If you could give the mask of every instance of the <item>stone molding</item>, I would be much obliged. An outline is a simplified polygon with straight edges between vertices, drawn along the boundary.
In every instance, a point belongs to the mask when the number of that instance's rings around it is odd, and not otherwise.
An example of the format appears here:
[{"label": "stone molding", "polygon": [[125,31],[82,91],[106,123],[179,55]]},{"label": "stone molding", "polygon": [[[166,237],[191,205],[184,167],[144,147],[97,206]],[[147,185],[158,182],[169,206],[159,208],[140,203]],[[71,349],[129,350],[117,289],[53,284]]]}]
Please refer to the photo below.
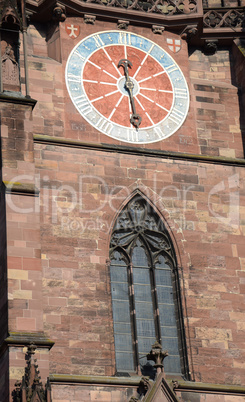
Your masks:
[{"label": "stone molding", "polygon": [[86,149],[97,150],[107,152],[113,152],[125,154],[138,155],[143,155],[148,157],[168,159],[174,159],[192,161],[203,163],[218,164],[236,166],[245,166],[245,159],[240,159],[225,157],[216,157],[198,154],[192,154],[168,151],[164,151],[152,149],[145,149],[136,147],[119,145],[110,144],[94,143],[83,142],[78,140],[72,140],[64,138],[45,136],[47,135],[39,135],[37,134],[33,136],[35,143],[44,144],[50,144],[59,146],[72,147]]}]

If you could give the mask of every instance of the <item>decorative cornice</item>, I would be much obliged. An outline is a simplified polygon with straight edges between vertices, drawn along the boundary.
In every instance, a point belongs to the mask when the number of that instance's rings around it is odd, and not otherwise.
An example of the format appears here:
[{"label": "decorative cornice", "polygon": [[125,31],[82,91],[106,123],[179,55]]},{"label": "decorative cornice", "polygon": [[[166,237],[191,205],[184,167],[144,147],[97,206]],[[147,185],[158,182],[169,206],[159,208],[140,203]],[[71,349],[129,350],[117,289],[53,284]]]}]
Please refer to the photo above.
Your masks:
[{"label": "decorative cornice", "polygon": [[[244,25],[245,7],[226,7],[214,8],[216,7],[203,8],[203,4],[202,0],[179,0],[175,1],[171,0],[136,0],[132,1],[128,0],[59,0],[58,4],[65,9],[67,16],[74,16],[83,18],[84,14],[93,14],[96,18],[109,21],[128,20],[131,25],[137,24],[142,24],[146,27],[152,29],[153,25],[163,26],[170,31],[180,34],[186,29],[191,26],[196,26],[197,30],[193,37],[193,31],[188,30],[186,38],[193,43],[199,43],[203,45],[205,39],[222,39],[222,43],[230,42],[238,37],[245,37]],[[52,20],[52,12],[58,1],[53,0],[26,0],[27,11],[31,16],[31,21],[47,22]]]},{"label": "decorative cornice", "polygon": [[220,28],[232,28],[230,29],[244,28],[245,14],[245,7],[223,7],[225,8],[204,9],[204,14],[203,18],[204,28],[211,28],[215,29]]},{"label": "decorative cornice", "polygon": [[225,157],[216,157],[204,155],[192,154],[176,152],[158,150],[135,147],[129,146],[109,144],[97,143],[91,143],[57,137],[53,137],[42,135],[34,135],[33,138],[35,143],[68,147],[85,149],[106,152],[110,152],[122,154],[139,155],[143,155],[149,157],[165,159],[184,160],[203,163],[237,166],[245,167],[245,160]]}]

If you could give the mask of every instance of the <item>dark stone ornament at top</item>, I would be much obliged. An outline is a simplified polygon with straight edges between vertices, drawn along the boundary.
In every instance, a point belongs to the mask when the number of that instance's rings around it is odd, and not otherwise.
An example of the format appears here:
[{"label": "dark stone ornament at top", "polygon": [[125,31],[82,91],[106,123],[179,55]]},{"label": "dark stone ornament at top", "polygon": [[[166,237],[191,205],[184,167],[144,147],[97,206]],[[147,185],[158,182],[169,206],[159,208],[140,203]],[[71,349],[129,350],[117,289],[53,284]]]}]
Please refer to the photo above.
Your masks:
[{"label": "dark stone ornament at top", "polygon": [[0,26],[4,28],[4,25],[11,25],[16,26],[16,29],[19,29],[21,26],[21,19],[18,11],[17,4],[16,0],[4,0],[0,1]]}]

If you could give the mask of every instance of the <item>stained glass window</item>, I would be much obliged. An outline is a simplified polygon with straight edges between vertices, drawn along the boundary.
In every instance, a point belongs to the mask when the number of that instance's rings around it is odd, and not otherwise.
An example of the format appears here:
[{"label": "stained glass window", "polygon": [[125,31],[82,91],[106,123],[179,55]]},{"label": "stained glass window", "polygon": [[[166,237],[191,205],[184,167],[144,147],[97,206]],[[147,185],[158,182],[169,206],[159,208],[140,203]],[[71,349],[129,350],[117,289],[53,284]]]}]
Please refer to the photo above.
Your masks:
[{"label": "stained glass window", "polygon": [[169,356],[164,359],[164,369],[167,374],[184,374],[188,372],[180,297],[178,279],[178,273],[175,255],[170,237],[162,220],[150,204],[137,194],[120,213],[113,229],[110,246],[110,268],[112,303],[114,330],[116,361],[117,372],[129,372],[136,371],[147,375],[152,374],[154,362],[147,360],[146,356],[150,351],[152,346],[156,340],[161,344],[163,349],[168,351]]}]

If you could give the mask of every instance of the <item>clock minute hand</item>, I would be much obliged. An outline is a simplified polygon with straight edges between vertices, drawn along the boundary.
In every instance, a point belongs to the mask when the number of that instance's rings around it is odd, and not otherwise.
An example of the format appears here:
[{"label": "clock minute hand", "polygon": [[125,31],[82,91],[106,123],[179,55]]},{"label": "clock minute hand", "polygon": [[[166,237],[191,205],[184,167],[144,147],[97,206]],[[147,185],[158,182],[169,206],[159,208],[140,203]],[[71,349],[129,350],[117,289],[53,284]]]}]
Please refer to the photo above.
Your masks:
[{"label": "clock minute hand", "polygon": [[140,115],[136,113],[136,110],[134,101],[133,92],[134,84],[132,80],[130,79],[128,69],[128,65],[131,69],[132,65],[132,64],[129,60],[125,59],[121,59],[118,64],[118,69],[121,65],[124,68],[126,81],[125,82],[125,86],[128,91],[133,112],[130,119],[131,124],[132,124],[137,128],[138,128],[142,120],[141,116]]}]

